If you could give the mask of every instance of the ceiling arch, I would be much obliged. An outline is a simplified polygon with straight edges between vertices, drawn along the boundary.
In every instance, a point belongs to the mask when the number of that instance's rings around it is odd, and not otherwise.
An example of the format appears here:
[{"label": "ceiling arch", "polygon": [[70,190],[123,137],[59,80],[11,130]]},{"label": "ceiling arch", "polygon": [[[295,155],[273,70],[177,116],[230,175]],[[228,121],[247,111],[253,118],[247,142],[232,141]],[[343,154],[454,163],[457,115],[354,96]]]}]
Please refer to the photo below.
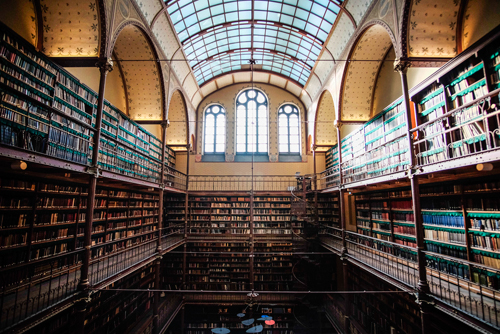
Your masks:
[{"label": "ceiling arch", "polygon": [[99,55],[100,18],[98,4],[98,0],[81,1],[55,0],[40,0],[43,23],[43,43],[42,51],[47,55],[51,57],[95,57]]},{"label": "ceiling arch", "polygon": [[331,146],[337,143],[337,135],[336,130],[333,125],[334,120],[336,119],[336,115],[334,103],[333,98],[331,94],[327,89],[321,95],[318,104],[315,120],[314,137],[314,141],[315,145],[327,145]]},{"label": "ceiling arch", "polygon": [[135,25],[130,23],[125,25],[119,33],[113,48],[113,60],[119,63],[122,72],[127,94],[128,115],[135,120],[162,120],[163,102],[163,82],[160,70],[157,65],[155,52],[142,29]]},{"label": "ceiling arch", "polygon": [[443,0],[439,1],[431,0],[413,0],[411,6],[408,19],[408,55],[411,57],[439,57],[450,58],[457,55],[457,28],[461,3],[465,0]]},{"label": "ceiling arch", "polygon": [[171,20],[182,44],[188,61],[193,68],[194,74],[199,85],[209,81],[213,78],[222,74],[242,70],[252,58],[265,70],[276,72],[290,77],[302,86],[306,84],[308,78],[343,4],[343,0],[268,0],[264,1],[242,0],[227,0],[223,1],[211,0],[190,1],[184,0],[172,0],[166,2]]},{"label": "ceiling arch", "polygon": [[170,125],[167,130],[167,138],[166,136],[167,145],[172,145],[174,150],[176,147],[174,146],[183,146],[187,145],[188,131],[188,125],[186,104],[183,96],[180,90],[176,89],[173,93],[169,101],[168,113],[167,115]]},{"label": "ceiling arch", "polygon": [[32,0],[19,0],[15,1],[7,0],[0,0],[0,8],[3,8],[0,12],[0,21],[2,22],[12,29],[26,40],[35,46],[37,46],[37,40],[38,34],[37,27],[39,19],[37,16],[35,5]]},{"label": "ceiling arch", "polygon": [[468,0],[463,13],[462,31],[457,32],[461,35],[462,49],[463,51],[494,28],[500,23],[500,1],[480,0]]},{"label": "ceiling arch", "polygon": [[340,118],[344,121],[367,121],[370,117],[373,94],[376,79],[381,65],[390,47],[394,45],[394,38],[389,33],[386,27],[380,24],[373,24],[363,31],[352,49],[344,75],[341,92]]}]

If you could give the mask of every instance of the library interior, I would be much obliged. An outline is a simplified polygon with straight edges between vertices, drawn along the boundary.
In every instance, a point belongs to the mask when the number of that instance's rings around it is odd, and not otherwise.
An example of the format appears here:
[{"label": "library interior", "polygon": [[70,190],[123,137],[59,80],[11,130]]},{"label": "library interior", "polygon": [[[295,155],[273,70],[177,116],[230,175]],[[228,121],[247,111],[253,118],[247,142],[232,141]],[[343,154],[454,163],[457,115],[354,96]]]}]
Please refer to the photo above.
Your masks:
[{"label": "library interior", "polygon": [[199,334],[226,333],[301,334],[391,334],[500,333],[500,0],[0,0],[0,333],[61,334]]}]

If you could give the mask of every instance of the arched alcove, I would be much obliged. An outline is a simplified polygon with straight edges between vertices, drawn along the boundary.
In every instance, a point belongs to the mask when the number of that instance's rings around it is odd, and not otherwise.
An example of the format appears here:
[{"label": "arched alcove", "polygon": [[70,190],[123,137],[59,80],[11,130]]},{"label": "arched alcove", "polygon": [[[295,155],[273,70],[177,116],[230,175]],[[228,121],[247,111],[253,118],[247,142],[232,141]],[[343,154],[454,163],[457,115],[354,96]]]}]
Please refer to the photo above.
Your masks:
[{"label": "arched alcove", "polygon": [[161,75],[155,60],[156,56],[150,42],[141,28],[132,24],[128,24],[120,31],[113,48],[113,58],[115,65],[115,70],[121,72],[124,82],[124,87],[126,98],[127,113],[133,120],[162,120],[163,104],[162,82]]},{"label": "arched alcove", "polygon": [[329,91],[324,91],[321,96],[319,101],[318,106],[316,113],[314,134],[314,141],[315,145],[333,145],[337,143],[337,137],[336,130],[333,125],[333,123],[336,118],[335,108],[333,98]]},{"label": "arched alcove", "polygon": [[183,146],[187,145],[188,141],[188,130],[187,115],[186,104],[183,96],[180,90],[175,90],[170,99],[167,116],[170,122],[170,126],[167,130],[167,137],[166,144],[174,146],[173,149],[175,149],[175,146]]},{"label": "arched alcove", "polygon": [[389,49],[393,46],[391,37],[385,27],[379,24],[375,24],[368,27],[360,36],[351,51],[347,66],[344,74],[341,95],[340,115],[342,121],[366,121],[370,118],[372,106],[373,94],[380,68],[386,56]]},{"label": "arched alcove", "polygon": [[39,18],[37,16],[34,1],[28,0],[18,0],[14,1],[10,0],[0,0],[0,8],[3,8],[0,12],[0,21],[12,29],[22,37],[35,46],[37,46],[38,30],[38,22]]}]

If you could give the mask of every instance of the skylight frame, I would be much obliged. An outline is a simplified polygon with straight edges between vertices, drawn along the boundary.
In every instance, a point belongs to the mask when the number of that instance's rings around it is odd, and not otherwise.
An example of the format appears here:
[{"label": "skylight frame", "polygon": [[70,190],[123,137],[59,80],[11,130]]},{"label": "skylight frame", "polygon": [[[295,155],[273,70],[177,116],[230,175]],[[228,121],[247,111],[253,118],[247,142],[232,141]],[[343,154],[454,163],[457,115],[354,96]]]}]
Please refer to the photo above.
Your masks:
[{"label": "skylight frame", "polygon": [[[341,9],[342,1],[322,0],[200,0],[196,1],[180,0],[168,0],[167,10],[184,49],[186,57],[195,75],[200,86],[215,76],[218,71],[214,71],[212,76],[198,69],[217,59],[219,63],[216,67],[221,64],[219,55],[228,60],[227,52],[244,54],[242,50],[268,50],[273,54],[278,54],[274,59],[282,62],[276,66],[260,63],[258,57],[252,57],[261,65],[269,70],[285,75],[282,68],[284,59],[294,59],[295,67],[299,64],[304,67],[296,81],[303,85],[308,81],[302,77],[304,72],[309,74],[319,56],[320,52]],[[240,59],[233,64],[225,67],[235,71],[241,70],[243,64]],[[263,56],[262,51],[258,56]]]}]

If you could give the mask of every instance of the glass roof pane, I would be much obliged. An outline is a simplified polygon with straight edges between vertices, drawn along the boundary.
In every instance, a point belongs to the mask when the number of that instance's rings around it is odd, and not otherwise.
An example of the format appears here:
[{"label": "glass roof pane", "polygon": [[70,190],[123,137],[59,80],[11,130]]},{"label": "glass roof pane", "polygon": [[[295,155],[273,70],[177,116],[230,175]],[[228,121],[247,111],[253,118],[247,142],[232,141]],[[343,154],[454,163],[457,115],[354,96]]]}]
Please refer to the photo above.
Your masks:
[{"label": "glass roof pane", "polygon": [[[167,10],[184,49],[188,61],[199,84],[206,82],[225,71],[240,70],[242,65],[248,65],[250,59],[255,59],[257,64],[264,65],[263,69],[280,73],[286,76],[291,74],[293,79],[302,85],[306,82],[340,10],[338,2],[327,0],[255,0],[252,13],[252,0],[166,0]],[[222,26],[230,22],[237,22],[230,25]],[[281,52],[275,55],[271,52]]]}]

